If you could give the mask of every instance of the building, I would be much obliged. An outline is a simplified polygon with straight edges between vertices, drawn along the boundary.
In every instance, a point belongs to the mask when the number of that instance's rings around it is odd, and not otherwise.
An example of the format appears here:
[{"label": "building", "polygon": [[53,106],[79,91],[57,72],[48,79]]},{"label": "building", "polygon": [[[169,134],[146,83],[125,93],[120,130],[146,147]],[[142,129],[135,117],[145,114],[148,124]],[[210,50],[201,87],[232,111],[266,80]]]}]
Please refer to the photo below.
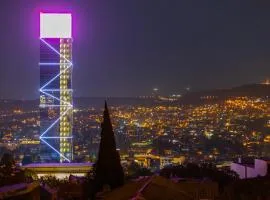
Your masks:
[{"label": "building", "polygon": [[41,142],[40,149],[40,162],[71,162],[73,158],[72,131],[73,113],[72,90],[72,70],[73,66],[72,61],[72,17],[70,13],[40,13],[40,82],[40,138]]},{"label": "building", "polygon": [[219,194],[218,183],[210,181],[187,181],[189,180],[181,181],[177,181],[154,175],[155,176],[149,177],[141,177],[136,180],[132,180],[128,182],[123,186],[112,191],[104,189],[104,191],[96,195],[99,199],[111,200],[115,199],[120,200],[133,199],[131,200],[150,199],[161,200],[170,199],[193,200],[214,200],[218,198]]},{"label": "building", "polygon": [[140,165],[142,167],[154,169],[161,169],[169,165],[179,165],[185,162],[185,157],[183,156],[159,156],[151,154],[135,154],[128,158],[126,158],[123,155],[121,159],[122,161],[123,162],[128,159],[129,162],[134,162],[134,161]]},{"label": "building", "polygon": [[82,177],[86,176],[88,172],[92,169],[92,163],[32,163],[34,164],[30,164],[22,166],[22,169],[27,169],[32,171],[36,173],[39,178],[45,176],[54,176],[59,179],[63,179],[67,178],[71,175],[78,177]]},{"label": "building", "polygon": [[169,165],[180,165],[184,163],[185,159],[185,157],[184,156],[176,157],[170,156],[166,156],[168,157],[160,157],[160,169],[161,169]]},{"label": "building", "polygon": [[231,163],[230,169],[238,174],[240,179],[253,178],[260,176],[266,176],[268,173],[269,175],[270,167],[270,161],[266,159],[256,159],[255,158],[254,163],[250,163],[242,162],[242,160],[240,159],[236,162]]},{"label": "building", "polygon": [[172,182],[171,180],[158,176],[153,176],[151,177],[140,177],[142,178],[136,180],[130,181],[123,186],[119,188],[115,189],[111,191],[109,190],[105,191],[105,188],[103,192],[97,194],[96,198],[100,199],[111,200],[115,199],[120,200],[133,199],[131,200],[150,199],[161,200],[170,199],[193,200],[192,196],[189,195],[185,192],[179,189],[178,190],[177,184]]}]

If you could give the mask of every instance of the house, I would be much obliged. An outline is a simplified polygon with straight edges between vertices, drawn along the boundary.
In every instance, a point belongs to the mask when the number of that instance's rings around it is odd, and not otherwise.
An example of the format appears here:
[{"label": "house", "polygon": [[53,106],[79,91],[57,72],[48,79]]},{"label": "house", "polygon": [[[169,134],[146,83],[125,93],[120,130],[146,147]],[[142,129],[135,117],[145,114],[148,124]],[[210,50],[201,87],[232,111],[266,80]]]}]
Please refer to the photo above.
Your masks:
[{"label": "house", "polygon": [[270,165],[270,160],[268,159],[255,159],[253,163],[243,162],[242,161],[239,157],[238,162],[235,162],[231,163],[230,169],[238,174],[240,179],[254,178],[260,176],[266,176],[268,173],[269,175]]}]

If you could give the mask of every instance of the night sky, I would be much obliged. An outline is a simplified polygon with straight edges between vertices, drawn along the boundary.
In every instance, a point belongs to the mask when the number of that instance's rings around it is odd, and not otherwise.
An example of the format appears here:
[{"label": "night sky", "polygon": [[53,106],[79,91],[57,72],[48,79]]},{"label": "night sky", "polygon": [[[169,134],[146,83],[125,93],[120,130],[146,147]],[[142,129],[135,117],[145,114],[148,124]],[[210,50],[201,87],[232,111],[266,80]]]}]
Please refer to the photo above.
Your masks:
[{"label": "night sky", "polygon": [[39,80],[39,11],[71,11],[74,19],[74,30],[73,57],[74,63],[73,80],[74,96],[80,97],[95,96],[129,96],[150,95],[153,87],[158,87],[162,94],[180,93],[184,88],[189,87],[193,90],[215,88],[225,88],[245,84],[259,82],[270,76],[270,1],[266,0],[230,0],[226,1],[188,0],[71,0],[62,1],[51,0],[0,0],[0,98],[19,99],[33,99],[38,98]]}]

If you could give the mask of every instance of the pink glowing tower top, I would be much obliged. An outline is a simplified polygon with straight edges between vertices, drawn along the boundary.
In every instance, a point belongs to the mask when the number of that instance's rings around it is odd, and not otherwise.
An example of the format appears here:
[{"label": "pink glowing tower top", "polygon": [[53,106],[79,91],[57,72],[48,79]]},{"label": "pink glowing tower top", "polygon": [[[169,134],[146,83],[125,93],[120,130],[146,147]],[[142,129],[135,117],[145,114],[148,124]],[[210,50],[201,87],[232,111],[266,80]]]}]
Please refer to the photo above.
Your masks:
[{"label": "pink glowing tower top", "polygon": [[40,13],[40,38],[72,38],[72,17],[71,13]]}]

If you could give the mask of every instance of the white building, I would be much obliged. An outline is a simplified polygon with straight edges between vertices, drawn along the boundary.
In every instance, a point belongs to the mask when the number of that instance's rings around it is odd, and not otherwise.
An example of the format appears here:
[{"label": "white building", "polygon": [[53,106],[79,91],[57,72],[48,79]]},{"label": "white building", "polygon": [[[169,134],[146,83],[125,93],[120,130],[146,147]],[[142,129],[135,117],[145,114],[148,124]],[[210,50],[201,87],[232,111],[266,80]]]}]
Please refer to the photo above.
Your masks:
[{"label": "white building", "polygon": [[241,162],[241,158],[240,160],[239,158],[238,163],[232,162],[230,168],[231,170],[236,172],[239,175],[240,179],[253,178],[260,176],[265,176],[269,173],[270,167],[270,161],[268,160],[260,159],[256,159],[254,160],[254,164],[246,164]]},{"label": "white building", "polygon": [[27,169],[32,171],[36,173],[39,179],[40,178],[46,176],[54,176],[58,179],[62,179],[69,178],[70,174],[71,175],[79,177],[83,177],[86,176],[88,172],[90,172],[94,164],[90,163],[33,163],[26,165],[22,166],[22,169]]}]

